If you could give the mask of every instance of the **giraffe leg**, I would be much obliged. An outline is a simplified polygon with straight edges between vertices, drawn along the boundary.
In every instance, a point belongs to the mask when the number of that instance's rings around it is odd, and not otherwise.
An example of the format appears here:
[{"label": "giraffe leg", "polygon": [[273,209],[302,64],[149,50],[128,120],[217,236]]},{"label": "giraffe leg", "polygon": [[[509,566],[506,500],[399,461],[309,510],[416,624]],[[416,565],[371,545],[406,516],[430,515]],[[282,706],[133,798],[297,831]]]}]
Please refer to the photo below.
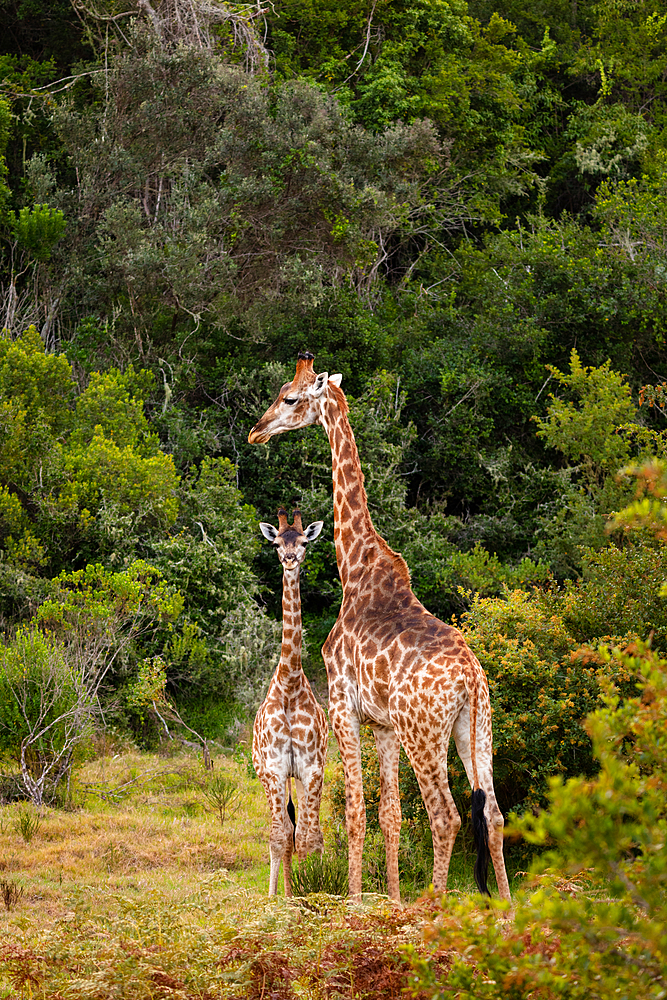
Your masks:
[{"label": "giraffe leg", "polygon": [[269,803],[271,814],[271,824],[269,836],[270,868],[269,896],[276,895],[280,865],[285,856],[288,840],[290,844],[291,833],[287,836],[287,823],[291,831],[291,824],[285,806],[285,781],[283,777],[276,779],[272,776],[260,775]]},{"label": "giraffe leg", "polygon": [[278,880],[280,865],[284,857],[285,847],[285,838],[282,836],[278,838],[272,833],[269,846],[270,854],[270,871],[269,896],[273,896],[277,894]]},{"label": "giraffe leg", "polygon": [[505,900],[512,901],[504,859],[503,842],[504,820],[494,796],[491,803],[487,794],[487,807],[490,814],[487,818],[489,830],[489,848],[494,869],[500,897]]},{"label": "giraffe leg", "polygon": [[502,813],[497,803],[494,791],[490,748],[487,753],[478,753],[478,773],[480,786],[485,793],[484,814],[487,823],[489,851],[493,865],[500,898],[511,902],[511,896],[504,858],[503,844],[504,838],[504,821]]},{"label": "giraffe leg", "polygon": [[323,853],[324,847],[322,831],[319,825],[319,814],[321,802],[323,778],[323,770],[302,765],[300,769],[302,776],[302,780],[297,779],[295,783],[297,787],[299,808],[296,832],[296,853],[301,861],[310,853]]},{"label": "giraffe leg", "polygon": [[362,885],[362,862],[366,825],[366,818],[361,763],[361,755],[358,720],[344,710],[340,713],[330,701],[330,716],[334,733],[338,742],[344,770],[346,797],[346,809],[345,814],[348,844],[349,896],[356,901],[361,901]]},{"label": "giraffe leg", "polygon": [[305,804],[304,788],[301,780],[296,777],[294,781],[295,791],[295,802],[297,806],[296,815],[296,826],[293,839],[294,843],[294,850],[299,860],[302,861],[306,854],[305,843],[305,834],[307,827],[307,812]]},{"label": "giraffe leg", "polygon": [[266,701],[260,708],[256,716],[253,728],[252,757],[254,767],[266,794],[271,816],[271,823],[269,837],[270,870],[269,885],[269,896],[276,895],[280,865],[284,853],[283,836],[282,832],[285,782],[267,767],[267,747],[269,742],[266,723]]},{"label": "giraffe leg", "polygon": [[418,779],[428,814],[433,838],[434,854],[433,883],[434,887],[443,891],[446,890],[449,866],[456,836],[461,826],[461,820],[450,790],[445,766],[443,770],[430,776],[427,791],[422,788],[422,781],[418,774]]},{"label": "giraffe leg", "polygon": [[[287,809],[285,809],[284,817],[285,835],[285,844],[283,858],[283,869],[284,891],[285,897],[290,897],[293,895],[291,885],[292,859],[293,855],[295,833],[293,824]],[[288,778],[286,789],[286,797],[290,796],[290,787],[291,783]]]},{"label": "giraffe leg", "polygon": [[324,854],[324,838],[320,823],[320,812],[324,783],[324,774],[326,762],[328,742],[328,722],[322,709],[317,704],[315,712],[316,723],[315,728],[317,748],[313,765],[314,776],[312,783],[311,815],[312,819],[311,824],[310,846],[309,850],[320,854]]},{"label": "giraffe leg", "polygon": [[320,824],[320,812],[324,781],[324,773],[328,736],[328,725],[323,711],[316,703],[314,713],[315,721],[313,730],[315,750],[310,755],[310,763],[307,769],[307,777],[304,781],[305,793],[305,799],[308,815],[307,851],[322,855],[324,851],[324,841],[323,834]]},{"label": "giraffe leg", "polygon": [[323,789],[323,771],[316,767],[312,767],[303,775],[303,797],[300,801],[304,818],[303,831],[303,855],[311,853],[323,854],[324,849],[323,835],[319,821],[320,808]]},{"label": "giraffe leg", "polygon": [[388,886],[388,894],[392,899],[400,901],[398,854],[401,824],[401,810],[398,780],[398,770],[400,747],[400,742],[394,730],[375,728],[374,733],[379,762],[381,788],[380,792],[379,823],[384,836]]},{"label": "giraffe leg", "polygon": [[[444,891],[446,887],[451,856],[456,837],[461,825],[461,820],[449,787],[447,772],[447,755],[434,748],[430,750],[430,760],[424,761],[422,752],[413,746],[409,737],[403,740],[403,746],[416,774],[426,809],[432,834],[434,855],[433,880],[434,887]],[[443,742],[446,748],[449,740],[448,734]]]},{"label": "giraffe leg", "polygon": [[[484,813],[488,833],[489,851],[493,865],[500,897],[509,901],[511,897],[504,860],[503,847],[503,838],[504,820],[496,799],[493,783],[492,754],[490,725],[483,725],[478,721],[476,745],[478,784],[485,794]],[[470,716],[469,707],[466,703],[454,724],[453,733],[458,753],[465,768],[470,784],[474,788],[473,770],[470,747]]]}]

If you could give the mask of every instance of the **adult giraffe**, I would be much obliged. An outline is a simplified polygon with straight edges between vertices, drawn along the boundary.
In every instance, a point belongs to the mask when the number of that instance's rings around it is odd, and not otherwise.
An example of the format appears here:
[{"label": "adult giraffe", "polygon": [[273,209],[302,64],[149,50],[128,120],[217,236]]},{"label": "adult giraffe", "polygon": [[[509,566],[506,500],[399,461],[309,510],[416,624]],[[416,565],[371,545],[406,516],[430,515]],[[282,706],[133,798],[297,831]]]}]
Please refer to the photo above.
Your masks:
[{"label": "adult giraffe", "polygon": [[407,564],[375,531],[369,513],[357,447],[347,415],[348,405],[340,386],[342,375],[315,374],[312,353],[298,355],[295,378],[281,388],[279,396],[248,434],[250,443],[265,443],[274,435],[313,424],[322,424],[331,444],[336,556],[344,595],[338,618],[322,649],[328,676],[330,721],[339,745],[345,774],[346,819],[349,847],[349,888],[352,898],[361,898],[362,856],[366,822],[362,780],[359,728],[364,722],[373,727],[379,760],[381,784],[379,819],[385,842],[389,896],[400,900],[398,858],[401,812],[398,785],[399,748],[403,745],[417,777],[430,822],[434,851],[433,886],[445,890],[452,849],[461,821],[449,788],[447,769],[448,744],[452,734],[472,788],[472,819],[477,849],[475,876],[480,892],[488,892],[486,881],[489,852],[492,859],[501,898],[511,899],[503,855],[503,820],[493,789],[491,712],[488,685],[484,672],[458,630],[439,621],[425,609],[412,592]]}]

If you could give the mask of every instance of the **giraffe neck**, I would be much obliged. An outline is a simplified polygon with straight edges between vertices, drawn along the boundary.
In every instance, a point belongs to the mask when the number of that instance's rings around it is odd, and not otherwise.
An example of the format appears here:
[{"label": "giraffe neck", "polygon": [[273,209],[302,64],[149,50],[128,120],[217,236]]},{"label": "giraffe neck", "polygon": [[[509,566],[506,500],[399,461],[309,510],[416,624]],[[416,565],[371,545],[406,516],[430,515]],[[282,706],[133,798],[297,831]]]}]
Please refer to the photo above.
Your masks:
[{"label": "giraffe neck", "polygon": [[301,675],[302,669],[301,651],[302,647],[302,628],[299,571],[299,566],[295,570],[283,568],[283,589],[282,602],[283,620],[281,654],[277,675],[282,682],[288,684],[291,679]]},{"label": "giraffe neck", "polygon": [[323,409],[321,420],[331,445],[334,507],[334,536],[339,574],[344,591],[351,588],[360,577],[362,568],[377,564],[378,558],[386,554],[398,559],[374,529],[368,507],[362,471],[355,439],[347,416],[334,395],[330,394]]}]

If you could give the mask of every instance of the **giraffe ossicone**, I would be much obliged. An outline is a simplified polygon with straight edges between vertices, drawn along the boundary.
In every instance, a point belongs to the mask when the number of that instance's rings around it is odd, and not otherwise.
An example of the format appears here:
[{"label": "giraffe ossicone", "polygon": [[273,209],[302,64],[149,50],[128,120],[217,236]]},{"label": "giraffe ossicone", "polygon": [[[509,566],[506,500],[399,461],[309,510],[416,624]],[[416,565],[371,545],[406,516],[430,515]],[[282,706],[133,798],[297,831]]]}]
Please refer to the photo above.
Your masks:
[{"label": "giraffe ossicone", "polygon": [[511,899],[503,855],[503,820],[493,788],[491,710],[487,678],[459,630],[438,620],[425,609],[412,592],[407,564],[375,530],[369,512],[357,447],[347,414],[348,403],[340,387],[341,375],[315,374],[312,353],[299,353],[294,380],[282,386],[278,397],[248,434],[250,443],[267,443],[274,435],[318,423],[328,435],[332,453],[335,546],[343,597],[338,618],[322,649],[329,682],[329,717],[340,748],[345,776],[350,895],[361,898],[361,867],[366,824],[359,732],[362,723],[373,727],[379,760],[381,782],[379,819],[385,840],[389,896],[399,900],[398,850],[401,822],[398,776],[399,749],[401,743],[416,773],[432,831],[434,851],[433,886],[445,890],[452,849],[461,821],[449,787],[447,768],[448,745],[452,734],[472,788],[472,819],[477,848],[475,875],[479,890],[488,893],[486,875],[490,854],[501,898]]},{"label": "giraffe ossicone", "polygon": [[[253,728],[252,760],[267,796],[271,814],[271,823],[269,839],[270,869],[269,895],[276,895],[281,860],[283,864],[285,895],[291,895],[290,879],[293,848],[301,861],[310,852],[323,852],[323,838],[319,821],[328,733],[326,715],[316,700],[302,668],[302,629],[299,575],[307,544],[319,536],[324,522],[316,521],[303,529],[300,511],[293,511],[293,524],[289,525],[286,509],[279,508],[279,528],[267,522],[260,522],[261,533],[274,545],[283,568],[283,623],[281,655],[266,696],[257,713]],[[290,812],[292,777],[296,783],[298,806],[296,830]]]}]

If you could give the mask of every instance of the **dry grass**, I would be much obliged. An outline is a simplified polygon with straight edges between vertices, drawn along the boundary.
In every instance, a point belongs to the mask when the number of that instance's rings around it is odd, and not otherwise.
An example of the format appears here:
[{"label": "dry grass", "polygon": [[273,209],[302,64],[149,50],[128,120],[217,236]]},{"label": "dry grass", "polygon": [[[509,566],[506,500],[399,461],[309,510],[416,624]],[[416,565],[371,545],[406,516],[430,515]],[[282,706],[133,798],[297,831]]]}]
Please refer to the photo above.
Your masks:
[{"label": "dry grass", "polygon": [[[239,803],[222,824],[201,790],[207,774],[193,756],[162,757],[129,753],[94,760],[78,773],[71,809],[44,809],[39,827],[30,843],[23,841],[15,821],[24,805],[0,806],[0,877],[24,891],[12,909],[0,908],[0,997],[86,998],[133,997],[263,998],[400,996],[407,983],[408,965],[399,948],[408,941],[420,942],[421,909],[399,909],[380,897],[359,908],[334,897],[309,898],[308,907],[279,899],[268,902],[268,807],[259,781],[251,779],[244,764],[221,756],[215,759],[215,771],[239,782]],[[322,812],[326,836],[332,834],[326,804]]]},{"label": "dry grass", "polygon": [[200,790],[207,776],[194,757],[183,756],[166,759],[148,755],[126,754],[121,757],[96,761],[80,771],[73,792],[74,808],[67,810],[44,809],[40,827],[30,844],[26,844],[16,828],[16,819],[25,806],[11,805],[3,807],[0,829],[0,871],[20,876],[25,887],[28,910],[34,897],[43,913],[46,894],[60,900],[64,886],[83,881],[91,892],[135,884],[177,883],[184,887],[205,873],[223,870],[239,872],[260,866],[265,859],[266,806],[263,791],[235,762],[221,756],[215,762],[217,772],[228,773],[238,782],[242,806],[227,818],[223,827]]}]

